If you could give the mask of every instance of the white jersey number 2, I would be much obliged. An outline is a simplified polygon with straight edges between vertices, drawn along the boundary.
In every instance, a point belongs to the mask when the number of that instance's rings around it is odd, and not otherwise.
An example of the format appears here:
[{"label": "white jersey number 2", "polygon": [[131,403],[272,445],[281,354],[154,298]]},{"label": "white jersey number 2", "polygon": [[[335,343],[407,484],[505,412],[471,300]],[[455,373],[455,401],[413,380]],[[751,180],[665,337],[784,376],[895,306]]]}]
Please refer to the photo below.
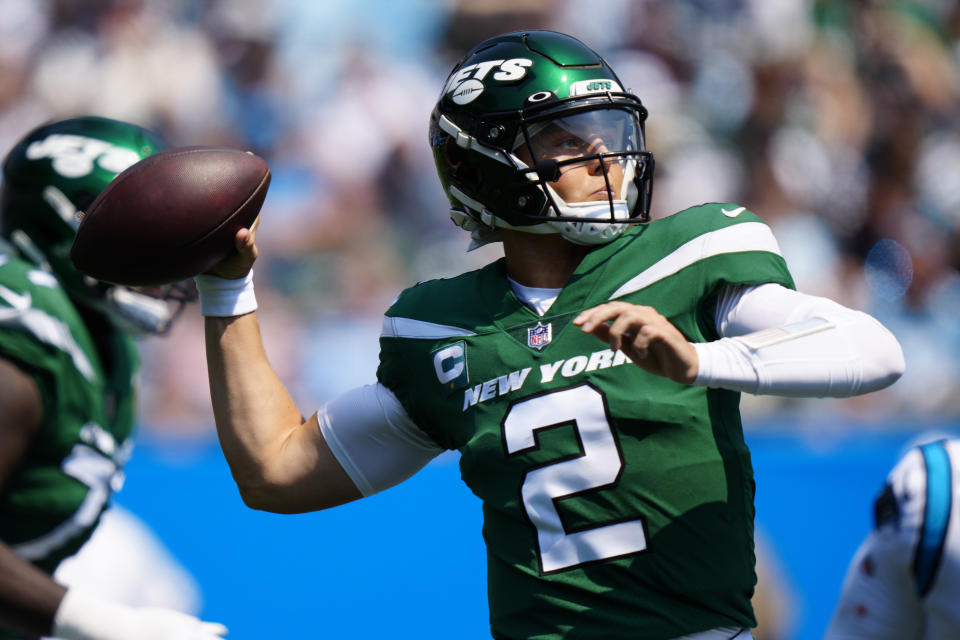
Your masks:
[{"label": "white jersey number 2", "polygon": [[503,432],[508,454],[518,454],[538,447],[535,436],[538,430],[572,423],[583,452],[581,456],[544,465],[527,472],[521,490],[524,508],[529,519],[536,529],[542,574],[571,568],[584,563],[613,558],[641,551],[647,547],[643,521],[639,519],[599,525],[569,533],[565,530],[556,508],[556,500],[567,496],[614,485],[618,479],[624,462],[608,419],[602,392],[589,385],[584,384],[534,397],[512,406],[503,422]]}]

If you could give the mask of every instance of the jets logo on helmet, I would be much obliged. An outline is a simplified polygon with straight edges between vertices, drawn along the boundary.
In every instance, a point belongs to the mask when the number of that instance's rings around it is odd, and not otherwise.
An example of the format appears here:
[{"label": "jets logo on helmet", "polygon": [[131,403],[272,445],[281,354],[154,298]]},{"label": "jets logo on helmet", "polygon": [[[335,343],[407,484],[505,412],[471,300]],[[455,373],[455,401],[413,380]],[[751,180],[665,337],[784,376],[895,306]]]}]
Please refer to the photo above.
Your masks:
[{"label": "jets logo on helmet", "polygon": [[[531,233],[557,233],[577,244],[595,244],[613,241],[629,224],[648,221],[652,193],[653,155],[645,148],[644,127],[647,112],[638,97],[623,90],[621,82],[600,55],[572,37],[547,30],[508,33],[480,43],[451,71],[431,117],[430,140],[440,179],[451,203],[450,215],[454,222],[471,233],[476,244],[498,240],[498,229],[509,228]],[[600,186],[586,196],[561,187],[564,175],[581,175],[586,170]]]},{"label": "jets logo on helmet", "polygon": [[89,175],[94,169],[95,164],[112,173],[119,173],[141,159],[140,155],[131,149],[113,145],[106,141],[79,135],[53,134],[43,139],[32,142],[25,150],[25,157],[30,160],[51,159],[53,171],[67,178],[79,178]]},{"label": "jets logo on helmet", "polygon": [[476,99],[484,90],[485,86],[484,81],[493,69],[499,69],[492,74],[492,82],[509,82],[521,79],[526,75],[527,68],[533,65],[533,61],[527,58],[506,59],[495,59],[464,66],[449,77],[445,85],[443,93],[450,94],[453,101],[458,104],[466,104]]},{"label": "jets logo on helmet", "polygon": [[621,92],[623,91],[618,82],[612,79],[604,78],[585,80],[572,83],[570,87],[569,97],[574,97],[592,93],[605,92]]}]

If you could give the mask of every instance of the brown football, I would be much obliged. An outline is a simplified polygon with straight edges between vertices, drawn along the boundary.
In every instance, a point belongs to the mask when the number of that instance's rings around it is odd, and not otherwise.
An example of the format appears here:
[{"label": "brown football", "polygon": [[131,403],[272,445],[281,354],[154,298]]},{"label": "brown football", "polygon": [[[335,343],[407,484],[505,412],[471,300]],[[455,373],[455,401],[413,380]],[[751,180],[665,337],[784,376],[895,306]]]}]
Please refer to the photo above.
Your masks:
[{"label": "brown football", "polygon": [[224,147],[199,146],[172,148],[147,157],[122,172],[104,189],[84,213],[71,249],[71,261],[80,272],[102,281],[129,286],[149,286],[173,283],[203,273],[234,251],[234,236],[241,227],[250,227],[260,213],[272,176],[266,162],[253,153]]}]

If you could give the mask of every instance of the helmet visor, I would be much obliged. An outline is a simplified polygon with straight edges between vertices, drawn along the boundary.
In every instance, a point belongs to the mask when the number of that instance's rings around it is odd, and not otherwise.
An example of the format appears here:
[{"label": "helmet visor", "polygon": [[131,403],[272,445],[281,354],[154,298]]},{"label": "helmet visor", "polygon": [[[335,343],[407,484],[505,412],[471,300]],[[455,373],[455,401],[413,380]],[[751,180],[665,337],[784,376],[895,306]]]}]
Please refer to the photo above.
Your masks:
[{"label": "helmet visor", "polygon": [[521,171],[527,179],[544,186],[557,218],[597,220],[601,216],[611,222],[634,218],[634,207],[642,190],[641,179],[646,175],[649,153],[644,150],[643,132],[635,112],[629,109],[605,107],[564,114],[553,117],[523,122],[514,147],[514,157],[526,166]]},{"label": "helmet visor", "polygon": [[643,148],[642,134],[636,116],[630,111],[620,109],[607,108],[581,112],[541,121],[534,121],[526,124],[518,137],[515,147],[518,151],[526,144],[527,153],[534,163],[552,160],[561,162],[578,159],[582,160],[602,153],[617,152],[633,152]]}]

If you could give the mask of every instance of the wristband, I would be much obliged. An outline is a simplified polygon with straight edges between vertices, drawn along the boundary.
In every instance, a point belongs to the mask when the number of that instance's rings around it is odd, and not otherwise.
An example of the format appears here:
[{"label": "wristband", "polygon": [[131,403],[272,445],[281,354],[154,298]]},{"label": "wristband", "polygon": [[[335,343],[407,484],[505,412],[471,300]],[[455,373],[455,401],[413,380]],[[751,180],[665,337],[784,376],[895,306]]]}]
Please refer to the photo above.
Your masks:
[{"label": "wristband", "polygon": [[226,279],[211,275],[199,275],[194,277],[198,291],[202,316],[222,317],[239,316],[255,311],[257,307],[253,282],[253,269],[244,278],[232,279]]}]

